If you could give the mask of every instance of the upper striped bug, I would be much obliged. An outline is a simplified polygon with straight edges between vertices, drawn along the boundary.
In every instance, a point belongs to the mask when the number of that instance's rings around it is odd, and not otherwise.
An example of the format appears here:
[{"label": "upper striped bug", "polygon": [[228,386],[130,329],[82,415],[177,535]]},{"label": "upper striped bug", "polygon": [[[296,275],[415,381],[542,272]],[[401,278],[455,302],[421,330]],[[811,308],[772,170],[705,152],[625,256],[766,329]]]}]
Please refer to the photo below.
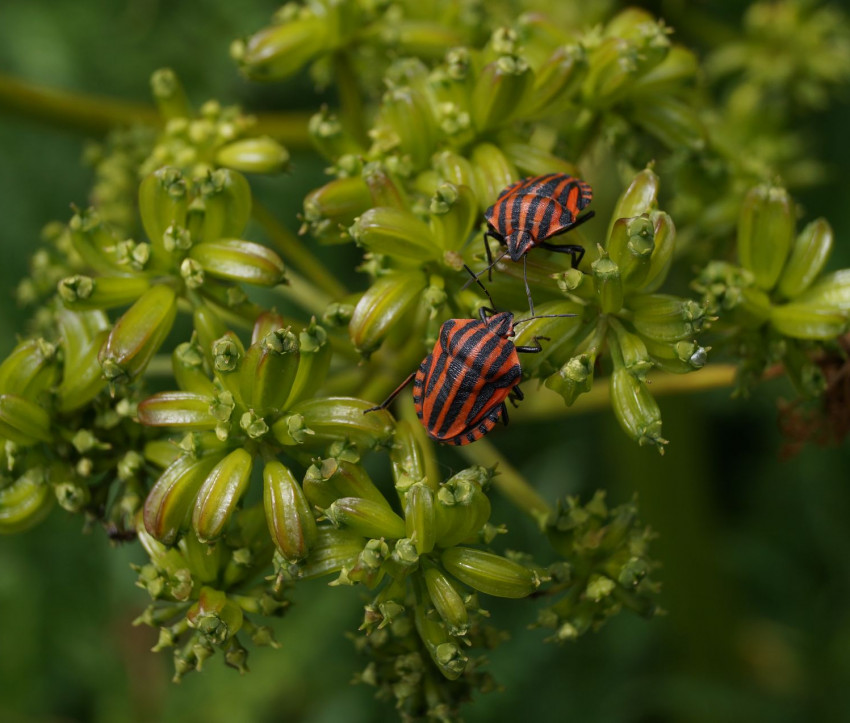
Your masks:
[{"label": "upper striped bug", "polygon": [[[594,216],[594,212],[590,211],[582,216],[578,214],[592,201],[592,188],[585,182],[563,173],[554,173],[523,179],[504,189],[499,195],[496,201],[484,214],[489,227],[484,234],[484,243],[488,264],[486,269],[491,275],[493,265],[507,254],[515,262],[523,258],[523,276],[530,312],[534,315],[534,307],[527,279],[527,265],[526,254],[534,247],[541,247],[553,251],[571,254],[573,269],[578,266],[585,251],[582,246],[572,244],[560,245],[549,243],[549,239],[570,231]],[[494,260],[487,240],[489,236],[507,247],[505,251]]]},{"label": "upper striped bug", "polygon": [[442,324],[434,347],[415,372],[411,373],[389,396],[383,403],[365,412],[386,408],[412,380],[414,385],[413,399],[416,413],[430,437],[445,444],[464,445],[475,441],[491,430],[499,420],[508,423],[507,399],[514,404],[524,397],[518,385],[522,374],[517,352],[534,353],[542,351],[540,340],[548,337],[533,337],[534,346],[517,346],[511,341],[517,325],[540,317],[531,317],[515,322],[512,312],[497,312],[494,308],[482,307],[479,311],[479,319],[450,319]]}]

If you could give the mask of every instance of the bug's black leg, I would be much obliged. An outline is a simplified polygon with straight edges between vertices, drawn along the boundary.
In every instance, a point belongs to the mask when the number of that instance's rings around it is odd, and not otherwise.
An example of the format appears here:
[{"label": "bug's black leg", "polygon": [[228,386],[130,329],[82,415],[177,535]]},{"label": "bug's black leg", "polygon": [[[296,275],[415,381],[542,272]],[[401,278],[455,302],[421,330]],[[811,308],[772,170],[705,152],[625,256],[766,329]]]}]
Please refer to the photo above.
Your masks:
[{"label": "bug's black leg", "polygon": [[487,261],[488,281],[492,281],[492,270],[493,262],[492,253],[490,249],[488,241],[488,237],[492,237],[497,238],[488,230],[484,232],[483,240]]},{"label": "bug's black leg", "polygon": [[530,353],[538,353],[543,351],[542,345],[540,344],[540,340],[544,340],[548,341],[551,339],[548,337],[539,336],[535,336],[531,339],[537,345],[533,346],[516,346],[515,348],[517,352]]},{"label": "bug's black leg", "polygon": [[577,268],[583,257],[585,250],[582,246],[574,245],[557,245],[544,242],[542,242],[537,245],[553,252],[566,253],[572,256],[572,268]]},{"label": "bug's black leg", "polygon": [[502,423],[507,426],[509,422],[507,405],[503,402],[501,406]]},{"label": "bug's black leg", "polygon": [[386,409],[401,392],[414,378],[416,372],[412,372],[380,405],[364,410],[363,414],[364,414],[382,409]]},{"label": "bug's black leg", "polygon": [[533,318],[534,315],[534,308],[530,290],[527,278],[527,254],[523,254],[523,278],[527,297],[529,304],[530,314]]},{"label": "bug's black leg", "polygon": [[524,401],[524,394],[521,390],[519,386],[514,386],[510,393],[519,401]]}]

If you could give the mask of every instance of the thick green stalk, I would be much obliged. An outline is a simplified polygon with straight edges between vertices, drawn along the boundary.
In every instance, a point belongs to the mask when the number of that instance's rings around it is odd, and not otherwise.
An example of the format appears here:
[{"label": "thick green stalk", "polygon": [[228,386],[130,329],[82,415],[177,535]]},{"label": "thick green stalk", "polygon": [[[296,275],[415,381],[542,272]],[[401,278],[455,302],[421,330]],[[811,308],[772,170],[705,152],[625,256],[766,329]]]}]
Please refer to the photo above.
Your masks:
[{"label": "thick green stalk", "polygon": [[358,85],[358,81],[353,72],[353,67],[347,54],[341,51],[334,55],[333,65],[336,78],[336,86],[340,101],[342,119],[349,132],[360,142],[365,144],[368,139],[366,133],[363,102]]}]

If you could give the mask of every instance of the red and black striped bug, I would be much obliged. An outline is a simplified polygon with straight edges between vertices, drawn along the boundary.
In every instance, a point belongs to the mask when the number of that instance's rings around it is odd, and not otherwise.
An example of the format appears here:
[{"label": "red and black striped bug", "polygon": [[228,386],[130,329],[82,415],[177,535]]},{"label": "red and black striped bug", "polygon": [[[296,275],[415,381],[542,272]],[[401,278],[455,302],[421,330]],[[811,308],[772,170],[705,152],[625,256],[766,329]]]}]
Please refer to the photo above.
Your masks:
[{"label": "red and black striped bug", "polygon": [[539,317],[532,317],[515,322],[512,312],[499,312],[483,306],[479,311],[479,319],[449,319],[441,326],[435,346],[421,364],[382,404],[367,411],[386,408],[412,380],[414,385],[413,398],[416,413],[430,437],[445,444],[464,445],[475,441],[491,430],[499,420],[508,423],[507,399],[514,403],[524,398],[518,385],[522,376],[518,352],[535,353],[543,350],[539,340],[547,337],[533,337],[534,346],[515,346],[511,340],[517,325]]},{"label": "red and black striped bug", "polygon": [[[553,173],[523,179],[502,190],[495,203],[484,212],[488,227],[484,235],[484,242],[488,263],[487,269],[491,274],[493,265],[508,254],[513,262],[523,259],[523,275],[530,311],[535,314],[527,278],[526,255],[532,248],[539,247],[571,255],[573,268],[577,267],[585,251],[582,246],[572,244],[560,245],[549,243],[549,239],[566,233],[594,216],[594,212],[590,211],[582,216],[578,214],[592,201],[592,190],[589,184],[570,175],[561,173]],[[489,236],[506,246],[506,250],[494,261],[487,240]]]}]

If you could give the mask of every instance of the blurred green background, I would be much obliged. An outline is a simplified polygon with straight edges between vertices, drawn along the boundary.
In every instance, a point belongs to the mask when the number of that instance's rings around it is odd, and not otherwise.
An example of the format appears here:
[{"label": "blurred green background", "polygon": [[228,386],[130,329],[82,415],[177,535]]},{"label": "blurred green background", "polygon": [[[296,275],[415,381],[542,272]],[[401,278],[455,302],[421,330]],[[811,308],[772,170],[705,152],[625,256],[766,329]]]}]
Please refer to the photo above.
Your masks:
[{"label": "blurred green background", "polygon": [[[543,633],[524,629],[535,618],[533,603],[490,604],[496,624],[513,629],[512,639],[492,654],[490,668],[505,689],[482,697],[463,712],[467,721],[526,719],[627,722],[706,721],[850,721],[850,449],[807,449],[789,461],[780,461],[775,399],[791,391],[780,381],[766,384],[749,401],[731,400],[727,391],[660,401],[670,446],[663,458],[626,440],[609,412],[513,428],[492,438],[549,499],[604,488],[614,505],[639,492],[643,517],[660,535],[653,551],[662,564],[664,616],[648,623],[624,613],[599,632],[564,647],[542,644]],[[322,581],[299,587],[291,613],[275,625],[282,649],[250,651],[251,675],[241,677],[214,657],[205,673],[172,685],[170,655],[149,653],[156,632],[129,625],[147,602],[128,565],[140,558],[132,547],[111,549],[101,531],[81,536],[81,521],[56,511],[45,524],[26,534],[0,540],[0,721],[310,721],[396,720],[393,710],[373,700],[371,688],[347,684],[362,665],[344,634],[357,626],[361,613],[358,589],[327,589]],[[174,67],[196,103],[214,97],[255,109],[314,108],[321,102],[304,79],[282,86],[256,87],[240,79],[226,53],[231,39],[262,27],[277,4],[271,1],[172,3],[159,0],[4,0],[0,5],[0,71],[43,85],[148,102],[148,75],[159,66]],[[0,357],[11,349],[26,320],[11,298],[46,221],[67,218],[69,203],[84,204],[92,175],[80,162],[85,136],[0,113]],[[829,268],[850,267],[850,145],[846,141],[850,110],[846,94],[826,112],[807,120],[816,155],[829,161],[829,182],[796,195],[809,219],[824,214],[836,229],[837,248]],[[308,154],[295,154],[290,175],[254,184],[260,198],[294,229],[303,193],[323,182],[322,162]],[[515,548],[539,544],[530,524],[497,499],[493,516],[511,527]],[[734,26],[742,2],[694,3]],[[688,3],[646,3],[655,12],[682,14]],[[677,38],[699,48],[702,40],[684,30]],[[357,252],[338,258],[334,265],[350,268]],[[446,454],[445,464],[461,467],[460,459]]]}]

